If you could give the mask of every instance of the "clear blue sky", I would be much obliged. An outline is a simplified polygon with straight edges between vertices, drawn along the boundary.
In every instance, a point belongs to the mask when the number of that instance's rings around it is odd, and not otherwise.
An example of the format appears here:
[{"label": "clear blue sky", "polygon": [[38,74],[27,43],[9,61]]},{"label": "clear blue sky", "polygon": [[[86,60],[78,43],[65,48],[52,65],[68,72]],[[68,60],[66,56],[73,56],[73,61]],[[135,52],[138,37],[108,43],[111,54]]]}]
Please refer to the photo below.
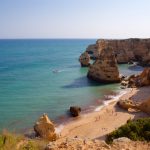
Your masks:
[{"label": "clear blue sky", "polygon": [[0,38],[121,38],[136,37],[145,38],[150,37],[150,0],[0,0]]}]

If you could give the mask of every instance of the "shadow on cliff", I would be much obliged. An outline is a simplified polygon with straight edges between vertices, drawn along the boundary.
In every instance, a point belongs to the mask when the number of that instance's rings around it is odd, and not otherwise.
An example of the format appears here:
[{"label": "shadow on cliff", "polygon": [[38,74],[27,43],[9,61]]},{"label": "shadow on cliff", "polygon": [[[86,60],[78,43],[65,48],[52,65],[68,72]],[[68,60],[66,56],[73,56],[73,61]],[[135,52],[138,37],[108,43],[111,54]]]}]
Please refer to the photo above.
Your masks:
[{"label": "shadow on cliff", "polygon": [[71,84],[63,86],[61,87],[64,88],[79,88],[86,87],[95,86],[99,86],[104,85],[99,83],[98,83],[87,78],[87,76],[83,76],[83,77],[78,78],[74,80]]}]

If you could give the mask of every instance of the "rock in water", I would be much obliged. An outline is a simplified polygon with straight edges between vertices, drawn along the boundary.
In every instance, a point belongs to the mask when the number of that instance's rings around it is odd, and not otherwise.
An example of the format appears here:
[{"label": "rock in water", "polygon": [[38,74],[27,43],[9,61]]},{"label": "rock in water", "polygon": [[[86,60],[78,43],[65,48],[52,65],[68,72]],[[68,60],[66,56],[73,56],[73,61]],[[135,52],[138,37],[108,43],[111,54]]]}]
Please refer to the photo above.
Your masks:
[{"label": "rock in water", "polygon": [[81,112],[81,108],[77,106],[71,106],[70,108],[70,112],[73,117],[75,117],[79,116],[80,112]]},{"label": "rock in water", "polygon": [[93,64],[89,68],[88,75],[87,75],[89,78],[99,82],[110,83],[115,83],[120,82],[119,73],[118,67],[117,64],[115,57],[115,55],[111,47],[103,47],[101,46],[102,49],[100,49],[100,54],[99,56]]},{"label": "rock in water", "polygon": [[54,125],[50,120],[46,114],[44,114],[44,115],[40,117],[38,121],[35,123],[34,128],[35,131],[37,135],[41,137],[50,141],[53,141],[57,139],[57,136],[55,132],[55,128]]},{"label": "rock in water", "polygon": [[90,56],[87,52],[83,52],[85,53],[82,53],[79,59],[80,62],[82,67],[86,67],[90,65]]}]

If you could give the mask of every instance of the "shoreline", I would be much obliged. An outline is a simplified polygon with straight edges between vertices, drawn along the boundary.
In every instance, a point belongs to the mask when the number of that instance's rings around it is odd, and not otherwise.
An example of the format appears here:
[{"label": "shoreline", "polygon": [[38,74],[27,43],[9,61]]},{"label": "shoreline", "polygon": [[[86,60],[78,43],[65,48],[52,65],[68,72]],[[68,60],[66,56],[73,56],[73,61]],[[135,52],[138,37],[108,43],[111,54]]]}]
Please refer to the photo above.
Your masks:
[{"label": "shoreline", "polygon": [[[83,116],[87,114],[89,114],[100,111],[111,103],[113,102],[117,102],[121,96],[127,93],[130,89],[129,88],[127,89],[118,89],[115,91],[110,91],[114,93],[112,94],[108,94],[103,96],[103,97],[106,96],[110,99],[104,99],[106,98],[101,99],[97,99],[101,101],[99,105],[98,103],[99,106],[96,106],[96,102],[93,103],[93,105],[88,105],[87,108],[84,108],[79,117],[81,116]],[[56,120],[57,120],[56,123],[56,128],[57,132],[60,132],[62,130],[63,126],[64,126],[70,123],[75,120],[77,120],[78,116],[77,118],[75,118],[71,116],[69,116],[70,112],[68,115],[66,114],[62,117],[64,117],[62,121],[59,120],[59,116]],[[54,121],[55,123],[55,120]]]},{"label": "shoreline", "polygon": [[[103,106],[99,106],[93,111],[86,114],[81,114],[81,116],[74,118],[70,121],[66,123],[60,125],[56,127],[56,132],[60,134],[60,140],[64,138],[72,137],[72,138],[77,136],[78,137],[84,138],[95,139],[104,140],[106,135],[119,127],[127,122],[128,119],[136,119],[142,117],[148,117],[148,115],[142,112],[129,112],[120,108],[116,105],[117,101],[121,99],[128,99],[130,98],[136,101],[139,101],[140,96],[145,96],[143,95],[149,96],[149,92],[150,86],[146,87],[144,87],[139,89],[135,88],[123,90],[120,91],[124,91],[110,100],[106,101],[105,101]],[[142,92],[138,95],[138,91]],[[138,96],[136,97],[137,94]]]}]

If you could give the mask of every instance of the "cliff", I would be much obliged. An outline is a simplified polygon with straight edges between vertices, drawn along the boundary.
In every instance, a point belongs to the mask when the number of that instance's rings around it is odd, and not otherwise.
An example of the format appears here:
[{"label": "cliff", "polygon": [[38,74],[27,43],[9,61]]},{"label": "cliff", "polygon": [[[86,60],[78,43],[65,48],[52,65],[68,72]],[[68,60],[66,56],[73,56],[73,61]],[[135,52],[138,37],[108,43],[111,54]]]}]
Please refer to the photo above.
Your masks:
[{"label": "cliff", "polygon": [[102,49],[107,48],[108,46],[112,48],[114,53],[116,57],[117,63],[127,63],[130,61],[136,61],[140,63],[141,65],[145,66],[149,66],[150,64],[150,39],[138,39],[133,38],[133,39],[115,40],[111,40],[101,39],[97,40],[96,44],[90,45],[87,47],[86,52],[90,53],[91,59],[96,59],[98,58],[100,54]]}]

